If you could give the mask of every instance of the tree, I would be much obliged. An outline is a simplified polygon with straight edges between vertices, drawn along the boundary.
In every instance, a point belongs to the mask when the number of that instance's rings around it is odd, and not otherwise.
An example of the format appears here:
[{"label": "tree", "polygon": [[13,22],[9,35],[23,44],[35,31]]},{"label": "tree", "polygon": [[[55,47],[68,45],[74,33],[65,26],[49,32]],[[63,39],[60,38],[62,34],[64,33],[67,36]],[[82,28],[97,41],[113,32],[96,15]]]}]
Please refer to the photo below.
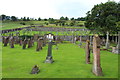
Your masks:
[{"label": "tree", "polygon": [[23,21],[26,21],[26,17],[25,18],[24,16]]},{"label": "tree", "polygon": [[11,16],[11,20],[13,21],[17,21],[17,17],[13,16]]},{"label": "tree", "polygon": [[93,30],[97,32],[100,32],[106,34],[104,33],[109,32],[113,33],[118,31],[119,29],[120,31],[120,28],[116,28],[117,23],[116,25],[116,23],[119,21],[120,17],[119,14],[120,16],[120,12],[118,12],[120,8],[120,3],[117,3],[113,1],[108,1],[110,2],[103,3],[96,5],[92,8],[92,10],[87,12],[86,22],[85,24],[86,28],[87,28],[93,31]]},{"label": "tree", "polygon": [[61,18],[60,16],[60,20],[64,20],[66,19],[62,16]]},{"label": "tree", "polygon": [[45,21],[47,21],[46,17],[44,20]]},{"label": "tree", "polygon": [[56,21],[52,18],[49,18],[49,22],[50,24],[54,24],[55,22]]},{"label": "tree", "polygon": [[71,18],[71,20],[74,20],[74,18]]},{"label": "tree", "polygon": [[3,21],[4,20],[6,19],[6,15],[2,14],[4,15],[1,15]]},{"label": "tree", "polygon": [[67,18],[66,16],[64,20],[69,20],[68,16]]},{"label": "tree", "polygon": [[30,21],[29,17],[27,17],[26,21]]},{"label": "tree", "polygon": [[38,21],[41,21],[41,18],[39,16]]}]

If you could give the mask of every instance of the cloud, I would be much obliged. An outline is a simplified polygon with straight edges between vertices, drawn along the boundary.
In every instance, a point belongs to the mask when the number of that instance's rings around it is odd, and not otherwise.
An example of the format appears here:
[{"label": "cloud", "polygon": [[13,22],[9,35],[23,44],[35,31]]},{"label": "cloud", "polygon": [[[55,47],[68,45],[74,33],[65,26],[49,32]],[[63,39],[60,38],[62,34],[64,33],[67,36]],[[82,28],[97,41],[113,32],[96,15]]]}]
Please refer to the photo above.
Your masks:
[{"label": "cloud", "polygon": [[[25,17],[30,17],[39,18],[37,17],[46,18],[52,17],[54,18],[58,18],[62,16],[74,17],[78,17],[85,16],[87,11],[91,10],[91,9],[94,5],[99,4],[102,2],[104,2],[102,3],[109,1],[107,0],[2,0],[1,3],[4,3],[0,5],[0,9],[1,13],[0,14],[5,14],[10,16],[14,15],[15,16],[22,17],[27,16]],[[120,0],[114,0],[117,2]]]}]

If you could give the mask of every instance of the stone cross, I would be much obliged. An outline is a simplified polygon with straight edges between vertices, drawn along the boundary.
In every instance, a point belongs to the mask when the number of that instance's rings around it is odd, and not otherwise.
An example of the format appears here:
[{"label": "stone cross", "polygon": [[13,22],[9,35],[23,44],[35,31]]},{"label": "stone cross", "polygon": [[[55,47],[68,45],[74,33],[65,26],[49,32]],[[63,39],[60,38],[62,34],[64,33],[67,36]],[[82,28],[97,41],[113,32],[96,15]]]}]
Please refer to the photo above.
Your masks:
[{"label": "stone cross", "polygon": [[106,49],[109,49],[109,32],[107,32],[107,36],[106,43]]},{"label": "stone cross", "polygon": [[95,35],[93,39],[93,65],[92,72],[97,76],[102,76],[103,74],[102,73],[102,69],[100,63],[100,39],[98,35]]},{"label": "stone cross", "polygon": [[90,46],[90,41],[88,39],[86,42],[86,64],[90,64],[90,47],[89,44]]},{"label": "stone cross", "polygon": [[52,45],[57,45],[55,43],[51,41],[51,42],[48,43],[48,53],[46,58],[45,63],[53,63],[54,62],[52,58]]}]

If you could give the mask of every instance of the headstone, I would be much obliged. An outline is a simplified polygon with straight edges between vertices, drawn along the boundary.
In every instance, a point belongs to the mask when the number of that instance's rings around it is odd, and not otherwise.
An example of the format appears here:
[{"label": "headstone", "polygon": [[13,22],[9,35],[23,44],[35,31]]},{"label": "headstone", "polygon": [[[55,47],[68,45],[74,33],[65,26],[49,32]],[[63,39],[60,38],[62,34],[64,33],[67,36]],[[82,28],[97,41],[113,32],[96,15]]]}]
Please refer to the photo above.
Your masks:
[{"label": "headstone", "polygon": [[112,53],[118,53],[118,49],[116,47],[112,47]]},{"label": "headstone", "polygon": [[109,43],[109,32],[107,32],[107,36],[106,43],[106,49],[109,49],[110,44]]},{"label": "headstone", "polygon": [[21,47],[23,43],[22,39],[20,39],[19,44]]},{"label": "headstone", "polygon": [[34,40],[37,41],[39,36],[38,34],[34,34]]},{"label": "headstone", "polygon": [[82,44],[82,36],[79,37],[80,41],[79,39],[80,42],[79,45],[81,48]]},{"label": "headstone", "polygon": [[9,41],[10,43],[10,47],[13,48],[14,48],[14,37],[10,37]]},{"label": "headstone", "polygon": [[9,41],[9,37],[6,37],[5,35],[4,40],[4,46],[8,46],[7,45]]},{"label": "headstone", "polygon": [[105,44],[105,38],[102,38],[101,45],[104,46]]},{"label": "headstone", "polygon": [[24,39],[23,44],[23,49],[26,49],[27,41],[27,39]]},{"label": "headstone", "polygon": [[51,41],[51,42],[48,43],[48,53],[46,58],[45,63],[53,63],[54,61],[52,57],[52,45],[55,45],[55,43]]},{"label": "headstone", "polygon": [[93,65],[92,72],[97,76],[102,76],[103,74],[102,73],[102,69],[100,63],[100,39],[98,35],[95,35],[93,39]]},{"label": "headstone", "polygon": [[118,54],[120,54],[120,32],[118,32],[118,48],[117,46],[118,50]]},{"label": "headstone", "polygon": [[31,74],[38,74],[40,71],[38,66],[36,64],[32,69],[30,73]]},{"label": "headstone", "polygon": [[36,52],[37,51],[42,50],[42,43],[43,39],[39,38],[37,42]]},{"label": "headstone", "polygon": [[90,47],[89,44],[90,46],[90,41],[88,39],[86,42],[86,64],[90,64]]},{"label": "headstone", "polygon": [[30,38],[28,41],[28,48],[32,47],[32,40]]}]

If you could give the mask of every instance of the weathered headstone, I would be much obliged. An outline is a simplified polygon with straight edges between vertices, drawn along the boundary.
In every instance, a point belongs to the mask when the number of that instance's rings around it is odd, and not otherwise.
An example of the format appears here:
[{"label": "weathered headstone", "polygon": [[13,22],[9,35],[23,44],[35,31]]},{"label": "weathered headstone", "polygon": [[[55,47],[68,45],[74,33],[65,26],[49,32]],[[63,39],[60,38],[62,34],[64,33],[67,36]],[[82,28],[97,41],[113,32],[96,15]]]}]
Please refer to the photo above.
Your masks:
[{"label": "weathered headstone", "polygon": [[37,51],[42,50],[42,43],[43,39],[39,38],[37,42],[36,52]]},{"label": "weathered headstone", "polygon": [[118,50],[118,54],[120,54],[120,32],[118,32],[118,48],[117,46]]},{"label": "weathered headstone", "polygon": [[97,76],[102,76],[103,74],[102,73],[102,69],[100,63],[100,39],[98,35],[95,35],[93,39],[93,65],[92,72]]},{"label": "weathered headstone", "polygon": [[8,46],[7,45],[9,41],[9,37],[6,37],[5,35],[4,40],[4,46]]},{"label": "weathered headstone", "polygon": [[48,45],[48,53],[46,58],[45,63],[53,63],[54,62],[52,56],[52,45],[56,45],[55,44],[54,42],[49,42]]},{"label": "weathered headstone", "polygon": [[109,41],[109,32],[107,32],[107,36],[106,43],[106,49],[109,49],[109,44],[110,46]]},{"label": "weathered headstone", "polygon": [[32,47],[32,40],[30,38],[28,41],[28,48]]},{"label": "weathered headstone", "polygon": [[19,43],[20,47],[23,43],[22,39],[20,39]]},{"label": "weathered headstone", "polygon": [[23,44],[23,49],[26,49],[27,41],[27,39],[24,39]]},{"label": "weathered headstone", "polygon": [[37,41],[39,36],[38,34],[34,34],[34,40]]},{"label": "weathered headstone", "polygon": [[13,48],[14,48],[14,37],[10,37],[9,41],[10,43],[10,47]]},{"label": "weathered headstone", "polygon": [[36,64],[32,69],[30,73],[31,74],[38,74],[40,71],[38,66]]},{"label": "weathered headstone", "polygon": [[88,39],[86,42],[86,64],[90,64],[90,47],[89,44],[90,46],[90,41]]}]

